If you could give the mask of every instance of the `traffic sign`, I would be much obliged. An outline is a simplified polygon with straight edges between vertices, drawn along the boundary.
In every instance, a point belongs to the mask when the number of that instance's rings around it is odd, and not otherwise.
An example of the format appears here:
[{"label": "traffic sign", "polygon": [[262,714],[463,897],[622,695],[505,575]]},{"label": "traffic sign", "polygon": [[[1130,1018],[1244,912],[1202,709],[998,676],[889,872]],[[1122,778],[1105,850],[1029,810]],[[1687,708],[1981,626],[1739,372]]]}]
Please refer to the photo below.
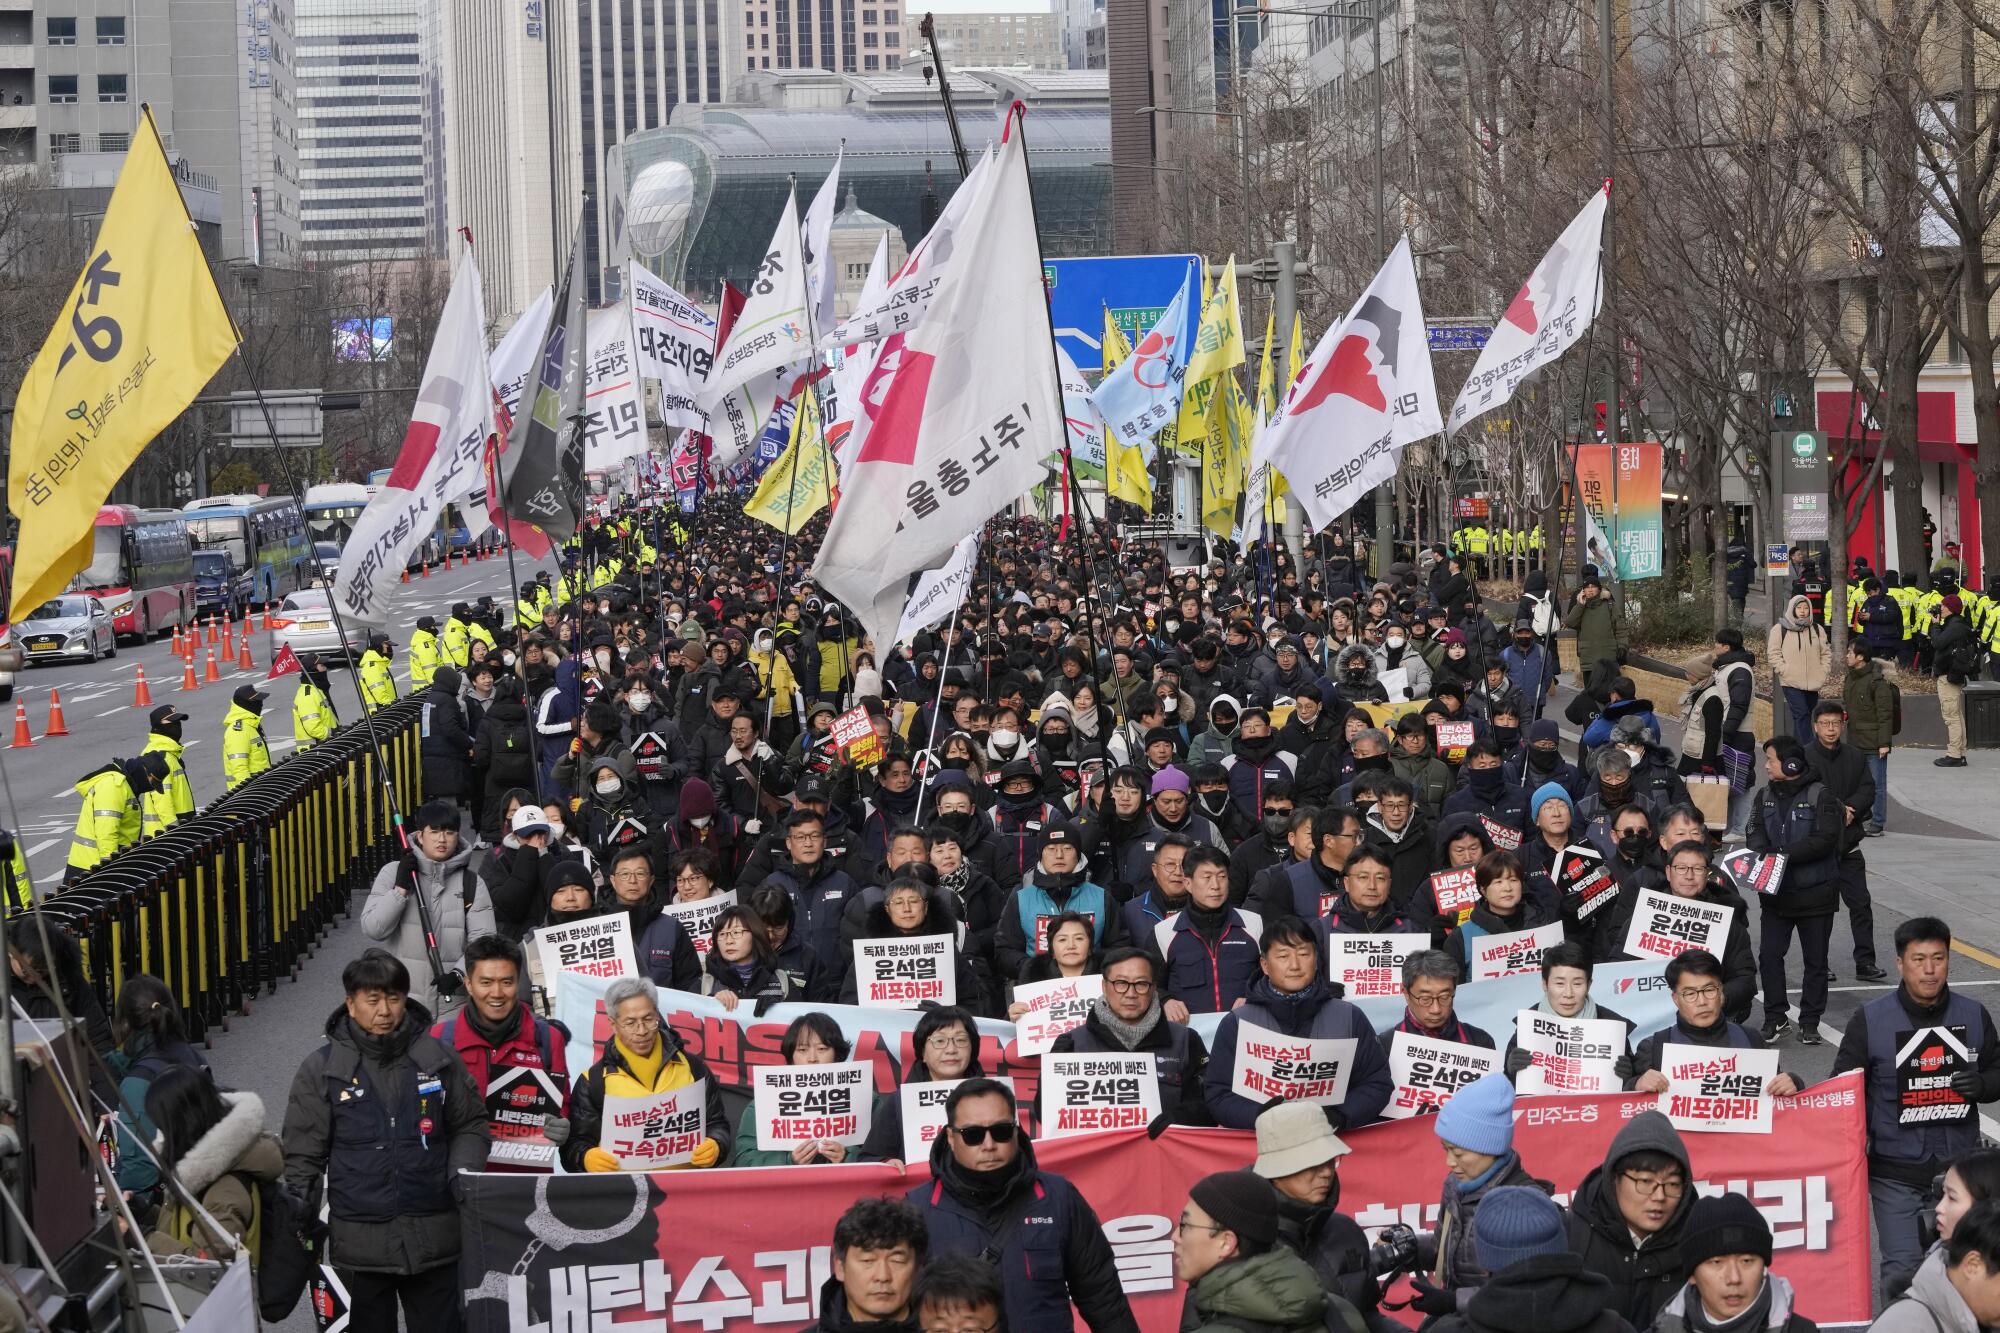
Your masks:
[{"label": "traffic sign", "polygon": [[1094,375],[1102,372],[1101,340],[1106,306],[1129,340],[1134,342],[1161,317],[1186,278],[1190,265],[1199,265],[1198,255],[1148,255],[1045,260],[1044,277],[1055,334],[1080,371]]}]

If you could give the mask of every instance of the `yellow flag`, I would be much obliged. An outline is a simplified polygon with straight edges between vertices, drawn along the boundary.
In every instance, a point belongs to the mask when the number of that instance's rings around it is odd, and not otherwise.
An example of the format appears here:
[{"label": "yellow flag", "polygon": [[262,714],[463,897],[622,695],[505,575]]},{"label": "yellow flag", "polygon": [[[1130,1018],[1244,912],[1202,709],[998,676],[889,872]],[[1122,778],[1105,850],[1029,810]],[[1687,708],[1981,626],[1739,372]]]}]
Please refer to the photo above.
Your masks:
[{"label": "yellow flag", "polygon": [[62,313],[28,370],[16,400],[10,444],[8,504],[20,520],[10,619],[16,620],[58,592],[88,563],[97,511],[145,446],[192,402],[234,349],[238,336],[217,291],[148,109],[125,158],[85,268],[62,305]]},{"label": "yellow flag", "polygon": [[1243,336],[1232,255],[1223,267],[1221,277],[1205,301],[1187,371],[1187,382],[1192,385],[1244,364],[1247,358]]},{"label": "yellow flag", "polygon": [[[1152,508],[1152,482],[1141,446],[1124,444],[1107,423],[1105,429],[1107,495],[1137,505],[1150,515]],[[1102,348],[1104,376],[1108,376],[1130,353],[1130,344],[1106,307]]]},{"label": "yellow flag", "polygon": [[1244,488],[1248,452],[1247,441],[1240,432],[1247,409],[1233,374],[1225,372],[1211,381],[1218,389],[1209,399],[1207,444],[1202,471],[1203,526],[1220,536],[1228,537],[1235,531],[1238,500]]},{"label": "yellow flag", "polygon": [[826,446],[817,415],[817,396],[809,389],[800,395],[787,448],[766,470],[755,493],[744,506],[744,514],[789,534],[795,534],[830,501],[836,466]]}]

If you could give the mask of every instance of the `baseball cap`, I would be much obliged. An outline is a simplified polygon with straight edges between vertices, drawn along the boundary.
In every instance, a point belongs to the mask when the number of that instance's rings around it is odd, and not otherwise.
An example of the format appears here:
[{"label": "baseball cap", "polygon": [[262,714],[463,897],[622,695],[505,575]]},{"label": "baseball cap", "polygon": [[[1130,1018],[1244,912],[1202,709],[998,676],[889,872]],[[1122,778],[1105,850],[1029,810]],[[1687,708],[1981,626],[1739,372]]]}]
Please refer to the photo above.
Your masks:
[{"label": "baseball cap", "polygon": [[527,804],[515,811],[510,824],[510,830],[514,835],[541,833],[546,834],[552,832],[541,807]]}]

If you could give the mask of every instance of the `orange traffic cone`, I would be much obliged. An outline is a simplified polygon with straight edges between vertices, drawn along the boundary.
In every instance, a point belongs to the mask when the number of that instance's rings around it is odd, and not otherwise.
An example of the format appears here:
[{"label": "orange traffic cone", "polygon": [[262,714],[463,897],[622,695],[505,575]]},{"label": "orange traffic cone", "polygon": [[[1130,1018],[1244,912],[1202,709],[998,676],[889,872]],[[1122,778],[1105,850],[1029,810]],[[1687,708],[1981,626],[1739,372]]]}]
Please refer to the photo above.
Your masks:
[{"label": "orange traffic cone", "polygon": [[63,713],[58,690],[51,688],[49,719],[44,732],[44,739],[52,737],[65,736],[69,735]]},{"label": "orange traffic cone", "polygon": [[430,563],[425,560],[421,570],[421,577],[427,579],[430,575]]},{"label": "orange traffic cone", "polygon": [[401,583],[406,584],[410,582],[407,566],[402,570],[401,577]]},{"label": "orange traffic cone", "polygon": [[209,619],[207,633],[207,644],[214,645],[220,639],[215,617],[212,613]]},{"label": "orange traffic cone", "polygon": [[205,672],[203,678],[203,683],[219,683],[221,678],[218,668],[215,650],[211,647],[208,651]]},{"label": "orange traffic cone", "polygon": [[184,671],[180,688],[185,692],[193,692],[199,689],[200,684],[197,674],[194,658],[191,654],[184,658]]},{"label": "orange traffic cone", "polygon": [[173,633],[171,652],[176,656],[182,655],[183,649],[183,636],[181,626],[177,624],[174,628]]},{"label": "orange traffic cone", "polygon": [[263,618],[262,629],[268,633],[275,629],[275,618],[272,610],[271,603],[267,602],[263,612]]},{"label": "orange traffic cone", "polygon": [[150,708],[153,704],[143,664],[139,664],[137,671],[133,706]]},{"label": "orange traffic cone", "polygon": [[251,641],[252,635],[248,618],[239,641],[239,650],[236,662],[237,667],[242,670],[253,670],[255,665],[252,655]]},{"label": "orange traffic cone", "polygon": [[222,655],[225,661],[234,655],[234,629],[233,622],[225,616],[222,625],[222,636],[221,641]]},{"label": "orange traffic cone", "polygon": [[17,702],[14,734],[10,748],[28,748],[35,744],[31,734],[24,702]]}]

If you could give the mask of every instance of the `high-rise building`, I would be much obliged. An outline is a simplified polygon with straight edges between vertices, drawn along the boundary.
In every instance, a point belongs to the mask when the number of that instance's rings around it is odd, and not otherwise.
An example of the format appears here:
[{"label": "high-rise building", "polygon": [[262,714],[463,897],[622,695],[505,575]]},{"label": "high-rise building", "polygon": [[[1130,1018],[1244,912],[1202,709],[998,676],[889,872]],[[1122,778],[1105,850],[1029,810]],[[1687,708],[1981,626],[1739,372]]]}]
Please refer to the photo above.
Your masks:
[{"label": "high-rise building", "polygon": [[[509,323],[551,282],[566,253],[577,223],[581,192],[578,169],[579,101],[576,91],[573,10],[553,0],[526,0],[525,4],[440,4],[436,7],[442,72],[446,213],[450,225],[471,230],[490,318]],[[551,125],[550,106],[560,112]]]},{"label": "high-rise building", "polygon": [[1106,0],[1105,31],[1111,119],[1112,205],[1118,253],[1130,253],[1150,243],[1150,221],[1158,211],[1159,150],[1170,132],[1170,117],[1163,113],[1172,106],[1168,84],[1167,13],[1170,0]]},{"label": "high-rise building", "polygon": [[441,199],[433,182],[442,172],[440,135],[435,124],[435,59],[425,18],[426,0],[290,0],[296,10],[303,247],[313,255],[333,259],[391,258],[440,253]]},{"label": "high-rise building", "polygon": [[32,160],[51,169],[58,184],[94,189],[112,180],[135,131],[141,103],[150,105],[171,157],[186,178],[217,192],[222,258],[278,265],[297,263],[301,245],[295,90],[294,0],[129,0],[116,6],[81,0],[0,0],[0,35],[25,40],[31,48],[0,69],[0,160],[18,160],[23,130],[33,137]]},{"label": "high-rise building", "polygon": [[[1053,12],[1026,12],[937,13],[933,18],[940,52],[949,66],[999,67],[1020,65],[1042,70],[1061,70],[1069,67],[1063,48],[1059,17]],[[920,15],[905,15],[904,61],[920,61],[929,55],[929,47],[919,34]]]},{"label": "high-rise building", "polygon": [[847,73],[890,72],[898,67],[905,46],[904,29],[905,5],[897,0],[751,0],[744,0],[738,68],[748,71],[790,71],[816,69]]}]

